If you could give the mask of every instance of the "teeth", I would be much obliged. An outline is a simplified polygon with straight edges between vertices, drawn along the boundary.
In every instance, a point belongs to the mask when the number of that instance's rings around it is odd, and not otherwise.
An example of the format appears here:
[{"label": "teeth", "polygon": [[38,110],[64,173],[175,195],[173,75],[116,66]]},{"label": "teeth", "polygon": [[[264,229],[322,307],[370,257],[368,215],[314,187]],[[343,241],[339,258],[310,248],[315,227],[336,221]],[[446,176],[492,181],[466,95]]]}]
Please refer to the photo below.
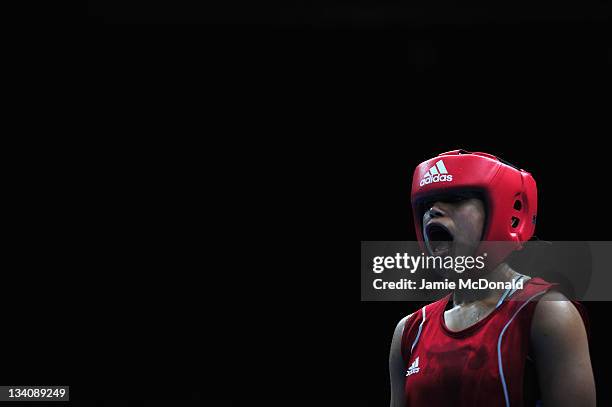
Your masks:
[{"label": "teeth", "polygon": [[436,245],[435,250],[436,253],[445,252],[449,250],[449,244],[446,242],[441,242]]},{"label": "teeth", "polygon": [[426,233],[427,233],[428,238],[431,250],[432,250],[433,254],[438,256],[443,255],[450,253],[452,245],[453,238],[449,231],[445,228],[440,225],[434,224],[429,227]]},{"label": "teeth", "polygon": [[431,243],[432,251],[437,255],[450,252],[451,245],[451,241],[432,241]]}]

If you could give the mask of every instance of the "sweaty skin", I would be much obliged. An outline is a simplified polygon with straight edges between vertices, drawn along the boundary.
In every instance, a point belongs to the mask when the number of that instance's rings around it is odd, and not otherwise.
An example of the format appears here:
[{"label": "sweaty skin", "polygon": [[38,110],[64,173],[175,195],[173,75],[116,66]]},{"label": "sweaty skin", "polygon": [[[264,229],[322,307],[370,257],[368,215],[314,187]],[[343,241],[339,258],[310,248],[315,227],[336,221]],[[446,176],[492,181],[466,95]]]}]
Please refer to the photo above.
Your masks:
[{"label": "sweaty skin", "polygon": [[[551,291],[544,295],[537,304],[532,322],[530,339],[538,372],[541,393],[544,406],[595,406],[596,402],[594,381],[589,352],[586,331],[581,317],[573,304],[561,293]],[[434,202],[423,218],[424,229],[430,222],[439,222],[452,233],[454,244],[459,246],[461,251],[473,250],[478,246],[484,225],[485,213],[483,202],[475,198],[446,202]],[[466,329],[491,313],[503,293],[499,290],[457,290],[453,292],[453,308],[445,312],[444,317],[447,328],[456,331]],[[391,407],[404,407],[406,402],[404,393],[405,369],[401,354],[401,340],[405,323],[412,314],[399,321],[394,332],[390,351],[389,362],[391,385]],[[486,275],[486,279],[498,281],[509,281],[519,274],[503,263]]]}]

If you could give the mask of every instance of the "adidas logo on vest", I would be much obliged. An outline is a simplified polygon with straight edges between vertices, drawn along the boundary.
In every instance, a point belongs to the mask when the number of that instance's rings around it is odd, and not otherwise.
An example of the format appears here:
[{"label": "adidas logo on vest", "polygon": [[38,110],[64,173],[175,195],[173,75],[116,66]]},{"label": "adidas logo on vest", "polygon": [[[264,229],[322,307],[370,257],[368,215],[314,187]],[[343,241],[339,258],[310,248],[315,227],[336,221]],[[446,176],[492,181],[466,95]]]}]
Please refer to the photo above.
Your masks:
[{"label": "adidas logo on vest", "polygon": [[419,357],[417,357],[408,369],[406,375],[407,376],[409,376],[415,373],[418,373],[419,371]]},{"label": "adidas logo on vest", "polygon": [[438,182],[448,182],[452,181],[453,177],[448,172],[442,160],[439,160],[435,165],[431,167],[420,182],[421,187],[428,184]]}]

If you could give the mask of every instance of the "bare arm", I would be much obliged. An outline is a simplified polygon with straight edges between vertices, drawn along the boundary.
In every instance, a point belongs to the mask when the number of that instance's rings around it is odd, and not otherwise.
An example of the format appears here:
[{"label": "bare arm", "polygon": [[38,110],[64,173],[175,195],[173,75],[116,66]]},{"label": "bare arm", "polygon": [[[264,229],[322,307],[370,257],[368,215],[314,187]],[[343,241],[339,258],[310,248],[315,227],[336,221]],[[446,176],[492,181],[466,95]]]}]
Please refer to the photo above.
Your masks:
[{"label": "bare arm", "polygon": [[532,322],[531,337],[543,399],[544,406],[596,406],[595,388],[585,328],[581,317],[574,305],[561,294],[556,292],[551,292],[544,295],[537,305]]},{"label": "bare arm", "polygon": [[410,318],[411,314],[400,321],[397,325],[394,332],[389,357],[389,365],[391,388],[391,407],[405,407],[405,399],[404,388],[405,378],[404,365],[401,353],[401,343],[405,322]]}]

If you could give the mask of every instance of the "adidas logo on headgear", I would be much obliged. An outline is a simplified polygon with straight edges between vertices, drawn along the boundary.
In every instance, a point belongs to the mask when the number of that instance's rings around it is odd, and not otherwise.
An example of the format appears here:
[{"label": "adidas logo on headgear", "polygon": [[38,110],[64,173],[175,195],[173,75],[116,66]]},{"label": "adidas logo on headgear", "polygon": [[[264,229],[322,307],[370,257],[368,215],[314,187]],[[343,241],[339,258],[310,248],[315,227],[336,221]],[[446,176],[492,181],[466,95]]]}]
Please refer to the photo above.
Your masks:
[{"label": "adidas logo on headgear", "polygon": [[453,177],[448,172],[442,160],[439,160],[435,165],[431,167],[420,182],[421,187],[428,184],[438,182],[448,182],[452,181]]}]

